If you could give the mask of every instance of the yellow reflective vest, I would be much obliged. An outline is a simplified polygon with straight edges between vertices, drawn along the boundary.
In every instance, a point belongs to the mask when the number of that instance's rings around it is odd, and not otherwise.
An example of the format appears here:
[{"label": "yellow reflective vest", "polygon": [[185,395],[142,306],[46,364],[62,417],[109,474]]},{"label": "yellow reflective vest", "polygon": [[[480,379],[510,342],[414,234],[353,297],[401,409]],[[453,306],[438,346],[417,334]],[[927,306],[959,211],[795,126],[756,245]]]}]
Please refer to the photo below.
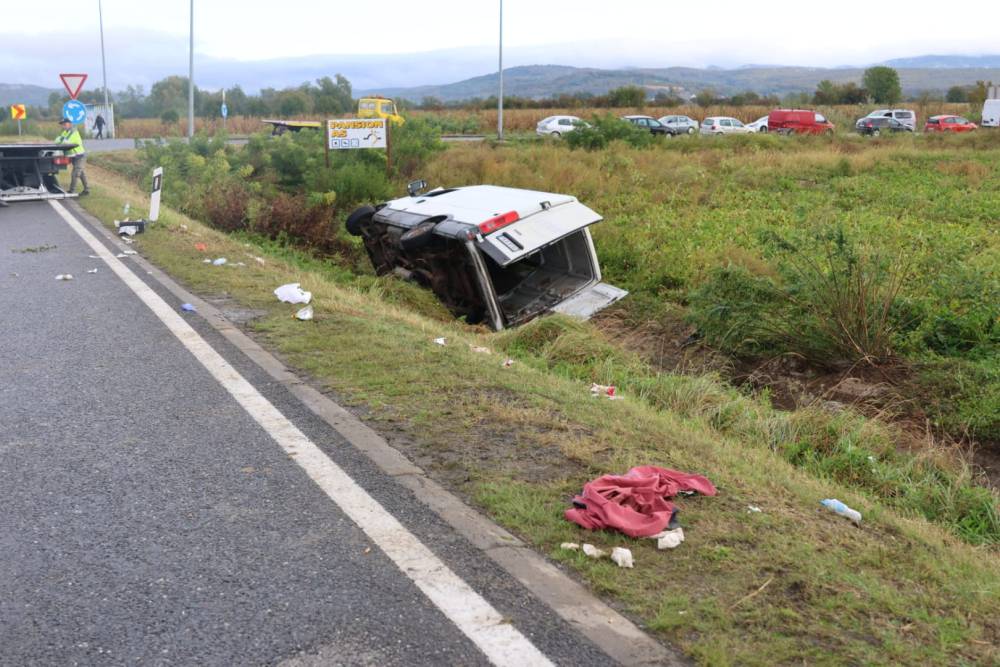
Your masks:
[{"label": "yellow reflective vest", "polygon": [[65,143],[76,144],[76,147],[65,151],[66,156],[75,156],[85,154],[82,138],[79,132],[75,127],[69,130],[65,130],[56,137],[55,142],[60,144]]}]

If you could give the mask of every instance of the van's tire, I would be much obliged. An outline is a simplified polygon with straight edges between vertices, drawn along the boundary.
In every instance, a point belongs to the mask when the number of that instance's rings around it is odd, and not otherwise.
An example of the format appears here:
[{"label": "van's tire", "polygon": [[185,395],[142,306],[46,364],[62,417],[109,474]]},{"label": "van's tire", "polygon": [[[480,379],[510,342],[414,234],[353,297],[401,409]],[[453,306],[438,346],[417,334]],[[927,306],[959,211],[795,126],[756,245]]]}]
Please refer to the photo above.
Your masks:
[{"label": "van's tire", "polygon": [[428,220],[420,223],[403,233],[400,237],[400,245],[404,251],[413,251],[421,249],[430,243],[433,237],[433,231],[438,222]]},{"label": "van's tire", "polygon": [[375,212],[375,208],[371,206],[363,206],[354,210],[348,217],[345,222],[346,229],[351,235],[358,236],[362,235],[362,228],[370,222]]},{"label": "van's tire", "polygon": [[550,133],[550,137],[554,139],[558,139],[561,138],[561,134],[557,131],[555,131]]},{"label": "van's tire", "polygon": [[759,132],[765,134],[769,131],[767,126],[765,125],[760,127]]},{"label": "van's tire", "polygon": [[687,134],[692,135],[694,134],[695,130],[693,127],[689,127],[687,130]]},{"label": "van's tire", "polygon": [[876,137],[880,136],[880,129],[877,128],[872,131],[872,136]]}]

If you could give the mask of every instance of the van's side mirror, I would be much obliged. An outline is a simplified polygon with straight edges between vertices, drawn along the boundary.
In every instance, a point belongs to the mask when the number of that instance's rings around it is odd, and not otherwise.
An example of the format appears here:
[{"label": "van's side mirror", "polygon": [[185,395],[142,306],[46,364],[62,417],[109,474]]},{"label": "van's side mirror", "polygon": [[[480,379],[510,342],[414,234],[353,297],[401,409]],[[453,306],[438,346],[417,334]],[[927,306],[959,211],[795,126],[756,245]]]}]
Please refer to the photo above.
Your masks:
[{"label": "van's side mirror", "polygon": [[419,195],[421,192],[427,188],[427,184],[425,180],[417,180],[409,183],[407,187],[407,191],[410,197]]}]

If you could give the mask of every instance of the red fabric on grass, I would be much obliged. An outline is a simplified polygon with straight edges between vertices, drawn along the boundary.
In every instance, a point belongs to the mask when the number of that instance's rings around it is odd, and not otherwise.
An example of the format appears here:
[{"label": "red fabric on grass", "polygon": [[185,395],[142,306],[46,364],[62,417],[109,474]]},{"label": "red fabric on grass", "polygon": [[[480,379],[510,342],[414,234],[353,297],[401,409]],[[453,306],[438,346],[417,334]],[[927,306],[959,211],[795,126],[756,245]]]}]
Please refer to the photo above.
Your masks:
[{"label": "red fabric on grass", "polygon": [[582,494],[574,498],[574,505],[583,505],[566,510],[565,518],[589,530],[614,529],[632,537],[650,537],[663,531],[667,526],[675,510],[674,504],[668,500],[683,491],[696,491],[708,496],[716,495],[716,489],[707,478],[655,466],[640,466],[631,469],[626,475],[605,475],[585,484]]}]

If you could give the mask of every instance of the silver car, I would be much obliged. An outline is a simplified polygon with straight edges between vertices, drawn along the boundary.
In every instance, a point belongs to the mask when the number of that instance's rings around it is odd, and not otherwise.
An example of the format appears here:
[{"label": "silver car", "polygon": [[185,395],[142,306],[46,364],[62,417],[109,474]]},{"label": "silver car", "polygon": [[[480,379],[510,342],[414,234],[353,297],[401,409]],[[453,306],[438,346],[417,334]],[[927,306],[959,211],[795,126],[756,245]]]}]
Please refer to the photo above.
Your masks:
[{"label": "silver car", "polygon": [[744,134],[754,132],[750,128],[737,119],[730,117],[708,117],[701,123],[700,134],[706,135]]},{"label": "silver car", "polygon": [[540,136],[548,136],[554,138],[559,138],[563,135],[576,129],[585,123],[579,118],[575,116],[565,115],[558,115],[548,117],[538,122],[536,129],[536,133]]},{"label": "silver car", "polygon": [[692,135],[699,130],[699,122],[685,115],[670,115],[659,118],[659,122],[667,128],[669,134],[673,136],[684,134]]}]

